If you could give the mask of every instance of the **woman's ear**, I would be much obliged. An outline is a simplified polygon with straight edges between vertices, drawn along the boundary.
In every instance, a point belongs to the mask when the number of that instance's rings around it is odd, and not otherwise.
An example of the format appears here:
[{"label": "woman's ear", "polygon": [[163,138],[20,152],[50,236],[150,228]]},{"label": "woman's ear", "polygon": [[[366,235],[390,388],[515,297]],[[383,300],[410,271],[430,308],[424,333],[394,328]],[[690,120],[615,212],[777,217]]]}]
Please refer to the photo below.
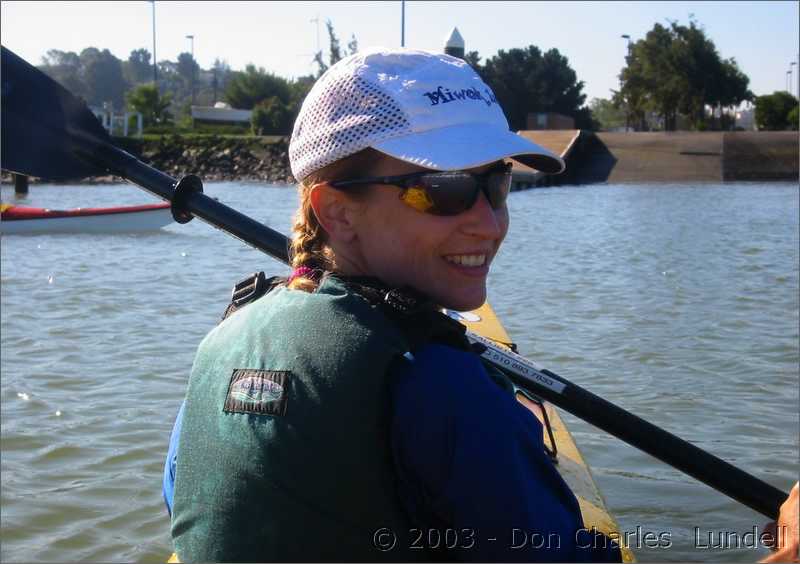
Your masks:
[{"label": "woman's ear", "polygon": [[343,192],[332,187],[325,181],[312,187],[309,195],[312,209],[319,223],[326,232],[331,243],[337,242],[350,243],[357,237],[354,222],[361,205]]}]

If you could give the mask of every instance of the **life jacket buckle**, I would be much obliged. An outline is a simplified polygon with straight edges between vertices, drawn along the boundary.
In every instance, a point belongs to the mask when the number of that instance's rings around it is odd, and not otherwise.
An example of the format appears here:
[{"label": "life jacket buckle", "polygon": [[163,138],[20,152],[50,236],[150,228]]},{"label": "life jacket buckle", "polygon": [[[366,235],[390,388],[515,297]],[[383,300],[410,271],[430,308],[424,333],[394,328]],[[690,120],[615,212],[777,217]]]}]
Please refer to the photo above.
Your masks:
[{"label": "life jacket buckle", "polygon": [[388,306],[403,314],[408,313],[417,308],[419,304],[419,300],[411,296],[406,292],[402,291],[399,289],[392,289],[385,294],[384,301]]},{"label": "life jacket buckle", "polygon": [[231,302],[234,307],[238,308],[262,296],[266,291],[266,278],[264,272],[262,271],[254,274],[236,284],[232,291]]}]

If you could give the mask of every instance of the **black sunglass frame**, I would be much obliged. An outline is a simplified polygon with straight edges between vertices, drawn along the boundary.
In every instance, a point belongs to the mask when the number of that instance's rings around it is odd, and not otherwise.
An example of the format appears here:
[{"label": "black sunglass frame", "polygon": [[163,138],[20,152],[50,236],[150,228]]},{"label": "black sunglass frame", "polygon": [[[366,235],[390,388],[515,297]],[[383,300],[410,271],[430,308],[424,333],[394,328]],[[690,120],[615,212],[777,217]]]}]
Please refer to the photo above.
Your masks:
[{"label": "black sunglass frame", "polygon": [[[374,184],[393,185],[405,190],[422,187],[435,202],[434,190],[438,187],[435,180],[439,178],[451,180],[458,178],[468,178],[474,182],[474,192],[468,200],[462,200],[460,205],[453,209],[439,208],[437,203],[432,209],[423,211],[437,215],[449,216],[456,215],[472,207],[482,191],[485,195],[494,209],[500,209],[505,201],[512,181],[508,178],[508,189],[499,202],[495,202],[489,190],[491,176],[500,175],[511,177],[512,165],[509,161],[495,166],[482,173],[478,174],[461,171],[423,171],[402,175],[363,178],[330,182],[331,186],[337,189],[342,189],[350,186]],[[419,181],[424,178],[430,178],[431,182],[420,184]]]},{"label": "black sunglass frame", "polygon": [[444,177],[465,176],[471,177],[477,181],[479,188],[483,186],[491,175],[499,173],[510,174],[512,167],[511,162],[496,166],[482,173],[478,174],[459,171],[423,171],[401,175],[374,177],[368,177],[356,179],[335,181],[328,183],[335,188],[341,188],[358,185],[373,184],[391,185],[406,189],[417,186],[413,183],[426,175],[434,177],[440,176]]}]

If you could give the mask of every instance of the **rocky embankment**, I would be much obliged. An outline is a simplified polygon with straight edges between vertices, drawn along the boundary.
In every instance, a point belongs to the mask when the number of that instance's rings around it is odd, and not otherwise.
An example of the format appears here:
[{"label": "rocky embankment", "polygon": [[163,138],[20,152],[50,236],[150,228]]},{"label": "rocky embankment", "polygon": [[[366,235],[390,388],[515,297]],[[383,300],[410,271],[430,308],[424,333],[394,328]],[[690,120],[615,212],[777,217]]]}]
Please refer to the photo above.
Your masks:
[{"label": "rocky embankment", "polygon": [[[206,181],[248,181],[279,184],[296,184],[289,166],[287,137],[256,137],[188,136],[167,135],[148,139],[116,138],[115,143],[141,160],[157,169],[177,178],[187,174],[196,174]],[[95,184],[125,182],[123,179],[112,176],[96,176],[77,181],[63,182],[67,184],[84,183]],[[12,182],[11,175],[3,172],[3,183]],[[31,177],[30,183],[45,182]]]}]

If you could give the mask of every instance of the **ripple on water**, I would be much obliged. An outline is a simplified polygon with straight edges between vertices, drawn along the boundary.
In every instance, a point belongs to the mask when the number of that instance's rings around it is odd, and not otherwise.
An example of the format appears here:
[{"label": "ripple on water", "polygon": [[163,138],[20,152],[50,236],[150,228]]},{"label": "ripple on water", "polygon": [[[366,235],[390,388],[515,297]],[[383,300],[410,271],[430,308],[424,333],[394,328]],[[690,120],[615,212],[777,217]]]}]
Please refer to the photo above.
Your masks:
[{"label": "ripple on water", "polygon": [[[743,467],[781,488],[797,476],[798,328],[798,193],[795,185],[702,186],[599,186],[514,192],[509,201],[513,224],[488,280],[491,301],[521,351],[543,365],[640,416]],[[2,561],[165,561],[170,553],[169,522],[161,498],[161,474],[167,441],[199,341],[218,322],[235,282],[256,271],[285,275],[287,268],[198,221],[142,236],[45,236],[0,238],[2,373],[0,392],[3,542],[0,547]],[[567,414],[566,418],[623,530],[672,531],[676,543],[670,550],[637,550],[640,560],[720,560],[720,554],[692,549],[693,526],[748,530],[754,514],[642,453]],[[284,189],[210,183],[204,189],[286,233],[297,197]],[[138,204],[148,200],[131,186],[73,187],[36,185],[31,194],[37,204],[55,207]],[[754,561],[752,553],[724,553],[724,560]]]}]

